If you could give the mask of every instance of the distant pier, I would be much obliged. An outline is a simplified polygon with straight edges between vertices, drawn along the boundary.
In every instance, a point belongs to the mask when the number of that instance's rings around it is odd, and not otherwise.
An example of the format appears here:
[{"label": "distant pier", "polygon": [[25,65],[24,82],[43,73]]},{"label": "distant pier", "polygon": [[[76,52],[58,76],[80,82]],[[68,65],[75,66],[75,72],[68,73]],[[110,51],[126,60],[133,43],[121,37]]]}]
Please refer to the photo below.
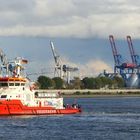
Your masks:
[{"label": "distant pier", "polygon": [[94,89],[96,90],[85,89],[81,90],[77,89],[68,90],[70,89],[60,89],[58,90],[37,90],[40,92],[59,92],[63,95],[83,95],[81,94],[87,95],[91,95],[89,94],[94,95],[113,95],[117,94],[122,95],[120,94],[124,95],[128,95],[130,94],[134,95],[132,94],[136,95],[134,94],[140,95],[140,89]]}]

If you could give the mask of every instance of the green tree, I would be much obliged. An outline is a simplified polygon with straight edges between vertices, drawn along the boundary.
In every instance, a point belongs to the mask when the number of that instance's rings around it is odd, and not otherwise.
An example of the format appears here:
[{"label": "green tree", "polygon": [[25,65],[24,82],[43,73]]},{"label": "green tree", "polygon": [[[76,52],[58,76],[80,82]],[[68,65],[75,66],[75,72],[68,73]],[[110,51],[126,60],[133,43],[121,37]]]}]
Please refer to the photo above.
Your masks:
[{"label": "green tree", "polygon": [[94,89],[107,88],[111,87],[112,85],[112,80],[110,78],[106,77],[98,77],[94,78],[90,78],[92,79],[89,79],[93,81],[91,82],[93,86]]},{"label": "green tree", "polygon": [[48,89],[53,87],[53,82],[51,78],[44,76],[39,76],[37,80],[38,84],[39,82],[40,88],[41,89]]},{"label": "green tree", "polygon": [[125,82],[124,82],[123,78],[116,76],[115,76],[113,80],[113,84],[114,88],[123,88],[125,86]]},{"label": "green tree", "polygon": [[96,89],[100,89],[102,86],[102,81],[100,77],[96,77],[94,81],[94,88]]},{"label": "green tree", "polygon": [[57,89],[62,89],[64,84],[64,81],[59,77],[55,77],[52,79],[54,82],[54,88]]},{"label": "green tree", "polygon": [[89,89],[93,89],[94,85],[94,81],[95,79],[91,77],[92,78],[86,77],[82,80],[83,86],[84,88]]},{"label": "green tree", "polygon": [[101,81],[101,87],[99,88],[108,88],[112,87],[112,80],[110,78],[106,77],[100,77]]},{"label": "green tree", "polygon": [[112,88],[113,83],[112,79],[108,78],[107,77],[108,88]]},{"label": "green tree", "polygon": [[74,77],[74,78],[71,83],[71,88],[76,89],[81,89],[82,83],[79,77]]}]

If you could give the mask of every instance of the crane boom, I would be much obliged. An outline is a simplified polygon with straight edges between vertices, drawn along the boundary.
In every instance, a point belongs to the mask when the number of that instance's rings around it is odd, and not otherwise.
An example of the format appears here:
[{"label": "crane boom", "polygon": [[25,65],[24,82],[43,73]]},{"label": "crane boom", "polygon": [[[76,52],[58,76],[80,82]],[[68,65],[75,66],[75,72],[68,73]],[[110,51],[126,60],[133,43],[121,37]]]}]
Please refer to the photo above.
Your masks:
[{"label": "crane boom", "polygon": [[53,42],[52,41],[50,42],[51,48],[55,62],[56,66],[59,66],[60,64],[59,60],[58,60],[60,56],[56,54]]},{"label": "crane boom", "polygon": [[115,63],[115,65],[118,65],[116,66],[121,65],[121,61],[122,57],[120,54],[118,54],[116,47],[116,46],[113,35],[111,35],[110,34],[109,39],[111,46],[114,59]]},{"label": "crane boom", "polygon": [[55,66],[54,77],[56,72],[57,73],[59,77],[63,79],[67,79],[67,83],[71,82],[70,81],[70,74],[71,72],[75,72],[78,71],[78,68],[76,67],[69,66],[62,61],[61,62],[60,56],[56,53],[54,45],[52,41],[50,42],[51,48],[55,62]]},{"label": "crane boom", "polygon": [[135,63],[133,64],[138,65],[138,60],[139,56],[135,54],[135,53],[132,41],[131,36],[127,36],[127,40],[130,53],[132,61],[132,63]]}]

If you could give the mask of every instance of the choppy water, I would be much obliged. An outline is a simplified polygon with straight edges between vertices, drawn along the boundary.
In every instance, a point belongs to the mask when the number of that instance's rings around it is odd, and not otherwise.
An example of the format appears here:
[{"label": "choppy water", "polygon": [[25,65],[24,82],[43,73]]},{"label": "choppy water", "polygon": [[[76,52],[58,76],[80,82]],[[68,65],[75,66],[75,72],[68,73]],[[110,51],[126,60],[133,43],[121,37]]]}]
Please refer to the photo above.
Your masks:
[{"label": "choppy water", "polygon": [[[3,117],[0,118],[0,140],[30,140],[139,140],[140,138],[140,97],[107,97],[103,98],[81,98],[77,99],[77,102],[82,105],[83,111],[81,114],[74,115],[42,116],[25,116]],[[68,98],[64,100],[67,103],[74,103],[74,98]]]}]

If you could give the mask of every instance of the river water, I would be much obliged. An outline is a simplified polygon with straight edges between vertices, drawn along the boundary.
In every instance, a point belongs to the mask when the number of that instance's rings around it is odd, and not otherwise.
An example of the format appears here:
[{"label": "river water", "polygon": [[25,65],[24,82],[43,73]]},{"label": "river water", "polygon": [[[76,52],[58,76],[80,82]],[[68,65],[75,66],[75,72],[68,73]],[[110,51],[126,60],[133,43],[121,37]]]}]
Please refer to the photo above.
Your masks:
[{"label": "river water", "polygon": [[[80,98],[76,99],[78,103],[82,105],[83,111],[81,114],[71,115],[43,116],[24,116],[2,117],[0,119],[0,140],[139,140],[140,138],[140,97],[100,97],[96,98]],[[75,102],[75,98],[65,98],[64,101],[69,104]]]}]

